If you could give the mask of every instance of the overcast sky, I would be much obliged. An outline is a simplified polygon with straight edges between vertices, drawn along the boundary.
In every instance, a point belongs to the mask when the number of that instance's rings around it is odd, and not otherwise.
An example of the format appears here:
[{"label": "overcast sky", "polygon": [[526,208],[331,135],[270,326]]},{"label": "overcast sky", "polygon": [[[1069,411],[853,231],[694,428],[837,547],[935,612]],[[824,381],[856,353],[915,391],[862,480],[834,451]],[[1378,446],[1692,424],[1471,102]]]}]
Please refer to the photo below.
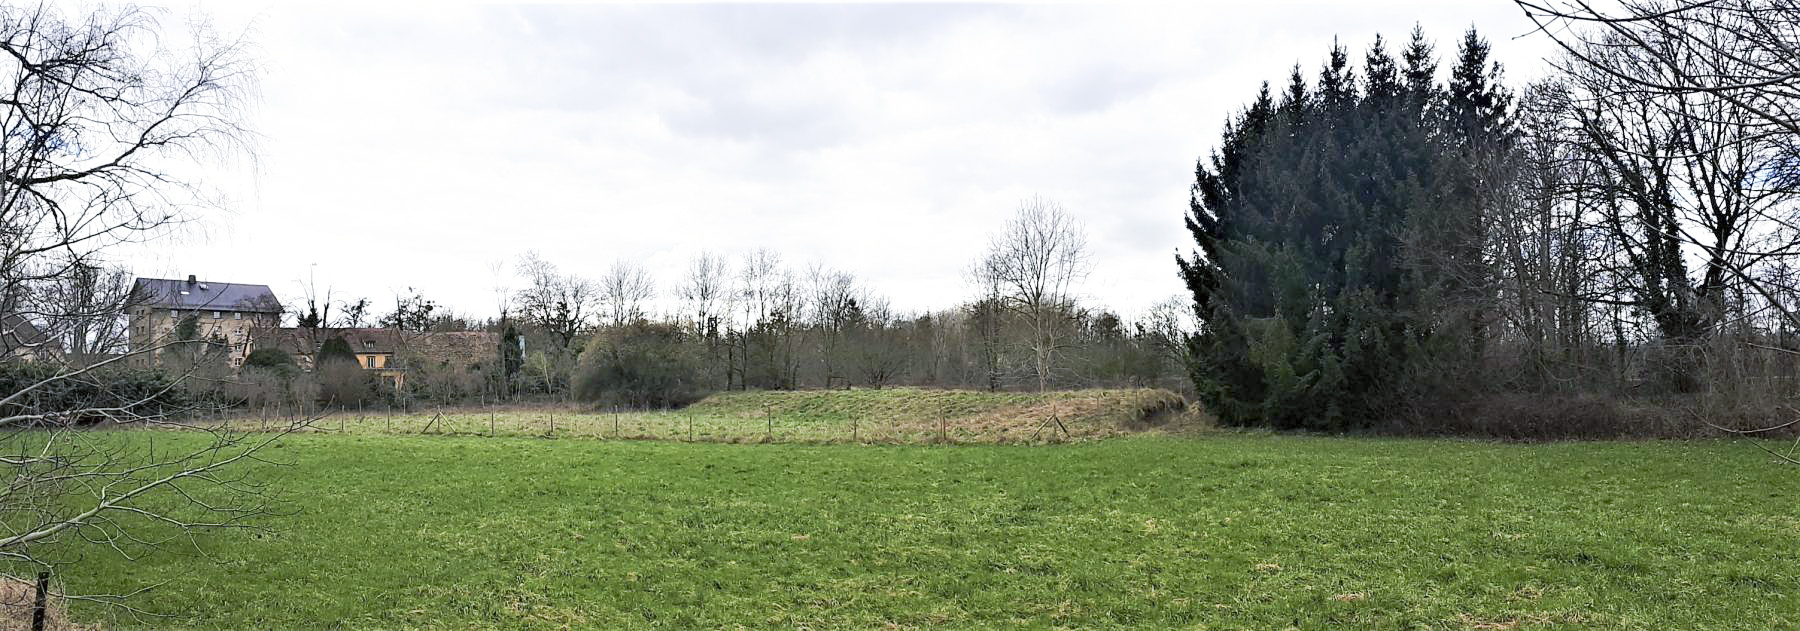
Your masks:
[{"label": "overcast sky", "polygon": [[961,273],[1024,199],[1036,194],[1059,203],[1085,224],[1095,269],[1080,289],[1089,302],[1130,316],[1182,291],[1172,254],[1192,247],[1182,224],[1196,159],[1212,150],[1226,116],[1245,105],[1264,79],[1279,83],[1296,62],[1313,78],[1335,36],[1359,59],[1377,33],[1402,43],[1416,22],[1437,42],[1446,73],[1462,32],[1473,24],[1490,40],[1513,88],[1542,75],[1548,45],[1510,1],[1466,1],[1184,3],[1145,5],[552,5],[232,2],[174,9],[209,12],[222,31],[249,29],[264,71],[252,125],[262,137],[255,165],[225,170],[213,182],[230,200],[187,237],[128,255],[137,275],[265,284],[292,301],[309,275],[339,298],[370,297],[380,313],[408,286],[459,312],[483,318],[496,314],[495,286],[521,283],[490,268],[532,249],[567,272],[598,278],[616,259],[638,262],[671,294],[691,258],[703,250],[736,258],[759,247],[776,251],[796,271],[815,263],[850,272],[905,312],[951,307],[973,295]]}]

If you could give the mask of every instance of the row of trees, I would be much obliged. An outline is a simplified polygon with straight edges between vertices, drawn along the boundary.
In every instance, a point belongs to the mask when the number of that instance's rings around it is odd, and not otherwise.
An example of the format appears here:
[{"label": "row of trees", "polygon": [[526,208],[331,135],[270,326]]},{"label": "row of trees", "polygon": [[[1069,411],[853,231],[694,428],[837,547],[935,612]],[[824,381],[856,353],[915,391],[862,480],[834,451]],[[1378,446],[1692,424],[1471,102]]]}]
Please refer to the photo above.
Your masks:
[{"label": "row of trees", "polygon": [[[514,396],[567,398],[578,395],[582,356],[596,341],[642,331],[643,324],[662,324],[682,342],[678,353],[694,370],[688,384],[700,389],[877,387],[895,384],[1007,389],[1102,385],[1182,386],[1181,337],[1189,326],[1175,302],[1161,304],[1134,322],[1078,303],[1074,289],[1087,271],[1084,236],[1069,214],[1052,202],[1036,198],[1026,201],[967,273],[978,294],[964,305],[929,313],[901,314],[852,274],[815,265],[797,272],[772,251],[756,250],[735,261],[707,253],[694,258],[686,276],[669,291],[678,306],[670,313],[655,313],[656,284],[641,267],[620,261],[596,281],[566,272],[532,252],[523,255],[515,268],[522,287],[505,291],[501,317],[471,321],[413,289],[395,295],[389,310],[368,299],[337,300],[309,285],[300,301],[287,308],[295,326],[315,333],[308,345],[322,348],[334,329],[376,326],[407,336],[435,332],[490,331],[504,338],[492,358],[465,375],[396,356],[397,366],[410,369],[406,393],[386,392],[352,370],[308,375],[268,351],[235,372],[226,361],[225,345],[176,331],[170,366],[204,376],[190,385],[198,399],[260,407],[405,403],[394,397],[451,402],[501,399]],[[68,340],[88,340],[85,346],[67,345],[75,365],[124,353],[124,316],[132,307],[127,273],[81,267],[46,284],[44,296],[65,299],[70,307],[38,319]]]},{"label": "row of trees", "polygon": [[[815,264],[799,270],[785,264],[780,254],[760,248],[734,260],[707,252],[694,257],[680,281],[660,288],[644,269],[628,262],[615,263],[597,280],[567,271],[529,251],[512,268],[517,288],[497,287],[500,317],[472,321],[411,289],[394,296],[392,309],[380,314],[370,299],[336,300],[309,285],[301,303],[288,308],[297,327],[321,336],[312,345],[326,344],[334,329],[376,325],[404,335],[469,331],[489,331],[501,338],[493,357],[465,373],[440,371],[397,356],[397,366],[408,370],[406,397],[448,402],[513,398],[602,399],[632,405],[668,405],[691,397],[652,401],[640,396],[599,396],[594,376],[611,371],[613,380],[632,381],[633,370],[680,376],[681,385],[669,391],[873,387],[906,384],[998,390],[1085,386],[1153,386],[1184,389],[1184,341],[1193,321],[1174,297],[1129,322],[1114,313],[1080,304],[1076,291],[1089,266],[1083,229],[1054,201],[1027,199],[967,271],[977,295],[962,305],[927,313],[903,314],[852,274]],[[216,398],[247,401],[253,407],[283,400],[295,405],[318,400],[342,405],[382,398],[375,395],[334,396],[363,388],[333,387],[315,375],[296,374],[280,361],[255,362],[232,384],[222,361],[212,361],[216,379],[206,382]]]},{"label": "row of trees", "polygon": [[[771,250],[752,251],[734,262],[716,254],[695,256],[684,278],[672,288],[674,312],[653,314],[655,286],[639,267],[618,263],[598,283],[570,275],[529,254],[524,259],[525,288],[512,293],[508,313],[489,328],[513,327],[524,340],[523,362],[515,381],[526,393],[595,393],[594,373],[617,369],[625,357],[670,359],[683,369],[685,387],[694,390],[880,387],[899,384],[998,389],[1112,385],[1184,386],[1181,341],[1189,325],[1183,309],[1172,299],[1134,322],[1077,303],[1072,290],[1081,273],[1080,233],[1068,216],[1047,201],[1027,201],[990,252],[971,267],[970,278],[984,291],[965,305],[928,313],[902,314],[852,274],[815,265],[798,273]],[[1013,239],[1047,223],[1074,251],[1065,262],[1032,271],[1023,268],[1037,263],[1024,252],[1043,243],[1014,244]]]},{"label": "row of trees", "polygon": [[[1795,135],[1771,115],[1792,100],[1755,91],[1794,84],[1793,76],[1752,78],[1768,67],[1721,28],[1687,28],[1697,24],[1725,25],[1756,35],[1751,23],[1779,13],[1761,3],[1706,3],[1661,15],[1669,7],[1626,4],[1642,21],[1623,21],[1526,4],[1529,10],[1576,25],[1558,74],[1513,93],[1488,57],[1489,46],[1473,29],[1462,37],[1447,82],[1439,82],[1433,46],[1418,30],[1396,57],[1379,37],[1353,69],[1348,51],[1336,46],[1312,83],[1297,69],[1278,96],[1265,85],[1252,104],[1229,121],[1218,150],[1198,165],[1187,225],[1198,247],[1177,259],[1202,325],[1192,344],[1194,384],[1203,398],[1225,422],[1340,430],[1404,419],[1427,429],[1473,415],[1496,397],[1525,393],[1658,401],[1717,417],[1726,402],[1743,411],[1747,383],[1772,396],[1795,374],[1793,257],[1800,249],[1795,200]],[[1776,398],[1751,401],[1772,409]]]}]

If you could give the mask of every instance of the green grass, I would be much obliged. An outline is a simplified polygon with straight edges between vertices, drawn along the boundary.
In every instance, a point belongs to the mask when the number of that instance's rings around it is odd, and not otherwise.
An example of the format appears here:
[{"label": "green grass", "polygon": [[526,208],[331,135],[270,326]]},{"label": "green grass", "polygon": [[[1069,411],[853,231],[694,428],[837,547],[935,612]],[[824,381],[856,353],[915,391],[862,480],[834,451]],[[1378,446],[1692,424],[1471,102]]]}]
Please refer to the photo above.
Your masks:
[{"label": "green grass", "polygon": [[[467,408],[428,409],[408,414],[351,411],[333,413],[313,423],[313,432],[390,435],[413,434],[676,440],[700,442],[775,442],[916,444],[933,443],[1038,443],[1109,438],[1149,428],[1148,420],[1160,427],[1172,424],[1185,428],[1204,422],[1193,413],[1181,414],[1182,397],[1170,391],[1149,389],[1101,389],[1051,392],[1043,394],[909,388],[870,390],[728,392],[716,394],[680,411],[608,411],[589,408],[553,407],[491,409]],[[233,421],[239,427],[256,429],[266,422],[252,418]]]},{"label": "green grass", "polygon": [[[74,593],[119,592],[167,581],[133,602],[171,617],[138,621],[120,612],[78,603],[75,616],[117,628],[821,628],[1509,628],[1793,628],[1800,620],[1800,470],[1778,464],[1749,444],[1720,442],[1500,444],[1432,440],[1348,439],[1222,433],[1192,438],[1149,436],[1050,447],[975,446],[741,445],[482,437],[307,434],[288,437],[271,455],[292,464],[276,473],[295,514],[266,522],[273,532],[231,531],[204,537],[197,550],[174,549],[131,563],[97,552],[60,575]],[[161,446],[198,435],[156,434]]]}]

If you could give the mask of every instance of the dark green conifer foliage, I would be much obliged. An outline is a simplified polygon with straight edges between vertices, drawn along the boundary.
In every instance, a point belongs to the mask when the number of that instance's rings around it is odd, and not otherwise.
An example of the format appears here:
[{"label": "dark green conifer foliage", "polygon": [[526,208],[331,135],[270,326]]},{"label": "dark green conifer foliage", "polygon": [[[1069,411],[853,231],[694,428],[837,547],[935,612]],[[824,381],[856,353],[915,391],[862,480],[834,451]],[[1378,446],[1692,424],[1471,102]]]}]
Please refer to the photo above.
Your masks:
[{"label": "dark green conifer foliage", "polygon": [[1470,32],[1458,63],[1482,69],[1471,79],[1457,79],[1455,95],[1436,84],[1431,44],[1417,28],[1399,61],[1379,37],[1364,55],[1361,75],[1351,65],[1349,51],[1334,43],[1313,87],[1296,67],[1278,100],[1265,84],[1252,104],[1228,121],[1217,151],[1197,165],[1186,224],[1197,248],[1177,261],[1203,326],[1190,341],[1191,375],[1204,402],[1227,424],[1332,430],[1354,429],[1394,415],[1420,395],[1440,388],[1434,374],[1453,364],[1473,365],[1468,343],[1478,318],[1447,328],[1440,321],[1445,303],[1477,299],[1485,286],[1462,274],[1462,266],[1480,262],[1481,243],[1462,240],[1481,220],[1480,179],[1451,175],[1488,145],[1477,145],[1505,131],[1507,99],[1486,64],[1487,45]]},{"label": "dark green conifer foliage", "polygon": [[300,374],[301,370],[290,353],[276,348],[258,348],[249,353],[244,362],[244,367],[249,370],[259,372],[265,375],[274,377],[281,383],[289,382]]},{"label": "dark green conifer foliage", "polygon": [[357,356],[347,341],[342,336],[334,336],[324,341],[318,350],[316,364],[320,366],[336,362],[342,362],[354,365],[359,364]]},{"label": "dark green conifer foliage", "polygon": [[500,377],[503,391],[510,393],[510,385],[523,367],[524,361],[524,355],[521,343],[521,337],[516,328],[510,323],[505,325],[500,340],[498,351],[501,370]]}]

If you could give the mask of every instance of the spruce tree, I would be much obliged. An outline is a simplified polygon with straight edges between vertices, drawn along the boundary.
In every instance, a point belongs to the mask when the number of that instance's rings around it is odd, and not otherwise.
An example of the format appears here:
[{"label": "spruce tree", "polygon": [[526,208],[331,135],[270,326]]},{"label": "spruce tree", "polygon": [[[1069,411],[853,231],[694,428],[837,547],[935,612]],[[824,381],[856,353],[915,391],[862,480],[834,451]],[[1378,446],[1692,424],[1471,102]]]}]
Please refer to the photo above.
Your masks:
[{"label": "spruce tree", "polygon": [[[1437,85],[1431,45],[1417,28],[1400,61],[1389,54],[1379,37],[1365,54],[1360,77],[1343,47],[1334,43],[1313,87],[1307,84],[1297,66],[1277,102],[1265,84],[1251,105],[1228,121],[1218,150],[1197,165],[1187,221],[1197,249],[1177,261],[1203,326],[1191,341],[1191,374],[1204,402],[1226,423],[1333,430],[1361,427],[1396,414],[1414,396],[1437,385],[1423,375],[1448,363],[1473,364],[1468,344],[1446,344],[1436,320],[1443,305],[1480,288],[1452,265],[1480,261],[1482,241],[1461,238],[1483,221],[1470,177],[1454,173],[1492,145],[1458,141],[1462,129],[1504,130],[1505,95],[1491,71],[1453,95]],[[1459,65],[1486,66],[1487,48],[1471,31],[1462,48]],[[1465,341],[1472,326],[1464,324],[1450,337]]]}]

